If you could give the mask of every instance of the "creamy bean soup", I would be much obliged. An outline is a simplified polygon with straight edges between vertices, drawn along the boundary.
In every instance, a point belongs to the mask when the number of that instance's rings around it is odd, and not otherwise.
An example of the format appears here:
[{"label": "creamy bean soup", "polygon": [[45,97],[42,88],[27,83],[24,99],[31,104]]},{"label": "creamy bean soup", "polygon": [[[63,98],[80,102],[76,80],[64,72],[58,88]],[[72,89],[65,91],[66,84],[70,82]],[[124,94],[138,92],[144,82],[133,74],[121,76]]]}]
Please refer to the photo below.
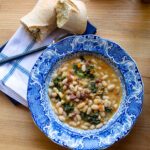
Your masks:
[{"label": "creamy bean soup", "polygon": [[49,87],[48,94],[52,103],[53,110],[58,116],[59,120],[63,122],[68,124],[73,127],[78,128],[85,130],[100,128],[101,127],[108,122],[108,121],[117,110],[119,106],[122,96],[122,89],[120,80],[117,75],[113,68],[101,59],[94,56],[85,55],[87,56],[80,56],[72,59],[65,62],[53,73],[51,83],[50,81]]}]

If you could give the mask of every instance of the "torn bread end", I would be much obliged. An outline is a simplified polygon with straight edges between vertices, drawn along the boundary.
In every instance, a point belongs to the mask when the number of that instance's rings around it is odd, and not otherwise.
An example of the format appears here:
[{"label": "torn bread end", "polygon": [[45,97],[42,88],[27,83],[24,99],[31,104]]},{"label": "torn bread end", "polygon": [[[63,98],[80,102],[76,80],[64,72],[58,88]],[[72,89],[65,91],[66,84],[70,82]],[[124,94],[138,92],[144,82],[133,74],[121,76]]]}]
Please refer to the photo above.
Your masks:
[{"label": "torn bread end", "polygon": [[55,7],[56,5],[58,0],[38,0],[38,1],[34,8],[26,15],[22,18],[21,17],[21,22],[23,25],[27,30],[27,31],[31,33],[31,34],[37,41],[45,39],[49,34],[55,30],[57,26],[56,23],[56,14]]},{"label": "torn bread end", "polygon": [[85,32],[87,24],[87,12],[85,4],[83,2],[74,0],[59,0],[56,6],[57,20],[57,26],[60,28],[70,31],[72,33],[77,34],[81,34]]}]

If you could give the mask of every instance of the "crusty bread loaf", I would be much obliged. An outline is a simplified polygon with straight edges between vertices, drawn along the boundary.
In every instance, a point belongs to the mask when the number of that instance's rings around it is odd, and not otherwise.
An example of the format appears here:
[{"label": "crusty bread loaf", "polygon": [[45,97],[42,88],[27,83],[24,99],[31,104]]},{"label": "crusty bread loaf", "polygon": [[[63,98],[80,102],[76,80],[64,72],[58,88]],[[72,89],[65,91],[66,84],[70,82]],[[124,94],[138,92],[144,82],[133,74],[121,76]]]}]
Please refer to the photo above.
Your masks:
[{"label": "crusty bread loaf", "polygon": [[74,34],[81,34],[85,32],[87,24],[87,12],[85,4],[81,1],[77,0],[59,0],[56,6],[57,20],[57,25],[58,27],[66,30],[69,31]]},{"label": "crusty bread loaf", "polygon": [[22,19],[21,17],[21,22],[32,35],[36,40],[42,40],[53,31],[54,31],[57,25],[56,24],[56,14],[55,7],[57,3],[57,0],[39,0],[31,12],[30,12],[25,16]]}]

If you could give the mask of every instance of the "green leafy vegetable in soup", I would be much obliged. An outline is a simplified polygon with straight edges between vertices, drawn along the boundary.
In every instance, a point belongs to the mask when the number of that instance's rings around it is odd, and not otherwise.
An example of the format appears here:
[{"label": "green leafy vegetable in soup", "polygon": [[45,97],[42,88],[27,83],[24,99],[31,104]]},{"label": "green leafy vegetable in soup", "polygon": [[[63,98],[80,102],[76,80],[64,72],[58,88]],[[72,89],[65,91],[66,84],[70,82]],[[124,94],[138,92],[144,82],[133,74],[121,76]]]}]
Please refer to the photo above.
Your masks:
[{"label": "green leafy vegetable in soup", "polygon": [[105,124],[113,115],[117,110],[119,106],[122,97],[122,93],[121,84],[120,80],[113,69],[109,65],[99,58],[92,56],[88,55],[84,56],[80,56],[69,60],[64,63],[56,70],[55,75],[50,83],[49,90],[49,96],[52,103],[53,108],[59,119],[65,123],[66,123],[73,127],[78,128],[85,130],[89,130],[99,128]]},{"label": "green leafy vegetable in soup", "polygon": [[71,113],[72,111],[73,113],[74,107],[72,104],[68,103],[64,103],[63,106],[64,111],[68,114],[67,115]]},{"label": "green leafy vegetable in soup", "polygon": [[81,118],[85,121],[90,123],[94,125],[98,125],[100,123],[100,119],[97,117],[99,117],[99,113],[97,112],[89,114],[89,115],[84,112],[80,112]]},{"label": "green leafy vegetable in soup", "polygon": [[96,93],[98,89],[98,87],[97,87],[95,82],[91,82],[90,85],[90,89],[92,93]]},{"label": "green leafy vegetable in soup", "polygon": [[53,82],[56,88],[60,91],[62,91],[62,85],[61,87],[60,82],[66,77],[63,77],[60,75],[54,79]]}]

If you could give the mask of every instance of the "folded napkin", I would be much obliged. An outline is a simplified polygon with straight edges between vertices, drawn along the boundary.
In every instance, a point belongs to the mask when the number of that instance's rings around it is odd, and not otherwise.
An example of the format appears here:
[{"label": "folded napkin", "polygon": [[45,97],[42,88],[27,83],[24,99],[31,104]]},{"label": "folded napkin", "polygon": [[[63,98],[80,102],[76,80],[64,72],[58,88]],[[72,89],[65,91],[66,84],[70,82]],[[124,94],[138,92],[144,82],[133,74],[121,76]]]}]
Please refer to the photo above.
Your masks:
[{"label": "folded napkin", "polygon": [[[27,95],[27,89],[30,72],[35,63],[41,54],[43,52],[37,52],[37,53],[27,56],[21,59],[18,59],[9,63],[0,66],[0,90],[10,97],[23,105],[27,107],[28,106],[26,97]],[[14,55],[22,53],[26,51],[29,51],[36,48],[47,45],[52,43],[54,39],[57,39],[61,34],[61,36],[66,34],[66,31],[58,29],[50,35],[42,42],[38,42],[34,41],[30,34],[28,32],[27,33],[23,27],[20,27],[13,36],[7,43],[7,44],[0,48],[2,49],[2,50],[0,54],[0,59],[3,59],[7,57],[14,56]],[[87,29],[85,33],[83,34],[95,34],[96,32],[96,28],[88,22]]]}]

